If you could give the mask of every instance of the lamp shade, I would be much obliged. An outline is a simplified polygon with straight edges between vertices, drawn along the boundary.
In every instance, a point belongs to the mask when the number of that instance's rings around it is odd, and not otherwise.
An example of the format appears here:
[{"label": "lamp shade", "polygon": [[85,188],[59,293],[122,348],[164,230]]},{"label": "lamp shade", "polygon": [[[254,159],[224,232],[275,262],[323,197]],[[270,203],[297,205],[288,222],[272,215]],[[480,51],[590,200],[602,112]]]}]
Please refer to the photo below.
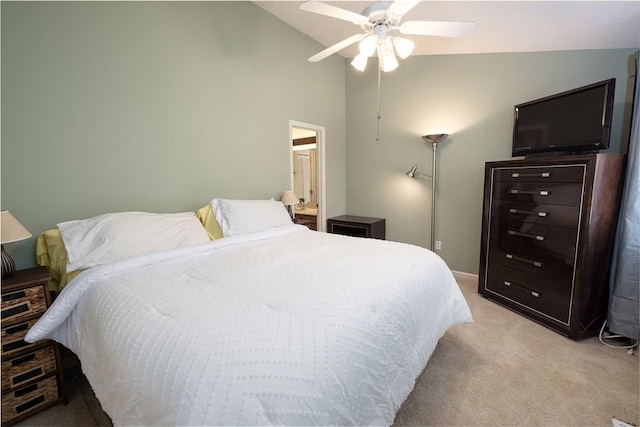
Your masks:
[{"label": "lamp shade", "polygon": [[298,198],[293,191],[285,191],[282,195],[280,201],[286,206],[294,205],[300,202]]},{"label": "lamp shade", "polygon": [[422,138],[425,142],[429,143],[433,143],[437,144],[442,141],[448,137],[448,134],[441,133],[443,134],[434,134],[426,135],[422,136]]},{"label": "lamp shade", "polygon": [[382,71],[385,72],[389,72],[395,70],[399,65],[399,64],[395,56],[392,52],[387,51],[383,56],[382,61]]},{"label": "lamp shade", "polygon": [[378,41],[376,35],[369,35],[362,40],[359,45],[359,52],[366,57],[371,57],[375,52]]},{"label": "lamp shade", "polygon": [[398,67],[398,62],[395,55],[392,42],[390,38],[387,38],[382,41],[383,42],[378,44],[378,55],[380,63],[380,67],[383,72],[387,72],[392,71]]},{"label": "lamp shade", "polygon": [[393,44],[395,48],[396,52],[401,59],[406,59],[412,53],[415,46],[414,42],[408,39],[397,36],[393,38]]},{"label": "lamp shade", "polygon": [[355,57],[351,63],[352,66],[358,70],[362,72],[365,70],[367,62],[367,57],[364,55],[360,53]]},{"label": "lamp shade", "polygon": [[20,241],[28,238],[33,235],[8,211],[1,211],[0,216],[0,242],[3,244]]}]

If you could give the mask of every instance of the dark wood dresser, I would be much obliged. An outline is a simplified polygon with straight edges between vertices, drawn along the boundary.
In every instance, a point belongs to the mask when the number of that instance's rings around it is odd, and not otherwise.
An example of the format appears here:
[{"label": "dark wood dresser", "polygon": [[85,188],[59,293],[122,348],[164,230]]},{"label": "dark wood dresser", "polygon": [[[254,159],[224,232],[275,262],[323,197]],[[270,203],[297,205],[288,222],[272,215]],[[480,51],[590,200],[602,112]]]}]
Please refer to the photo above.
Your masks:
[{"label": "dark wood dresser", "polygon": [[626,156],[618,154],[586,154],[535,159],[488,162],[485,166],[485,186],[478,290],[480,294],[573,339],[579,339],[592,335],[606,319],[609,275]]},{"label": "dark wood dresser", "polygon": [[50,296],[48,286],[49,274],[45,266],[17,271],[14,276],[2,280],[1,290],[2,296],[1,310],[2,316],[2,418],[2,426],[9,425],[22,420],[33,414],[60,402],[66,402],[60,351],[58,344],[48,340],[39,341],[33,344],[25,342],[24,338],[29,329],[44,313],[50,304]]}]

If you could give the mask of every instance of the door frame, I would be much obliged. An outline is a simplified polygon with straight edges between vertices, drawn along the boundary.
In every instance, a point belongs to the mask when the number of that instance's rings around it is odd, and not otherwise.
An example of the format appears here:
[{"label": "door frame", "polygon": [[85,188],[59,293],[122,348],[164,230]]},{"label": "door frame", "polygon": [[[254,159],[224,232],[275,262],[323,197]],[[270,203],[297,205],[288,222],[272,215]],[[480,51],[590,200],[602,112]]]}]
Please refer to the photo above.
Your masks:
[{"label": "door frame", "polygon": [[316,169],[318,180],[317,187],[318,197],[317,226],[317,231],[326,231],[326,188],[325,153],[325,127],[299,121],[289,120],[289,138],[288,142],[289,150],[290,178],[290,185],[292,190],[294,188],[293,165],[293,128],[297,128],[309,130],[316,132]]}]

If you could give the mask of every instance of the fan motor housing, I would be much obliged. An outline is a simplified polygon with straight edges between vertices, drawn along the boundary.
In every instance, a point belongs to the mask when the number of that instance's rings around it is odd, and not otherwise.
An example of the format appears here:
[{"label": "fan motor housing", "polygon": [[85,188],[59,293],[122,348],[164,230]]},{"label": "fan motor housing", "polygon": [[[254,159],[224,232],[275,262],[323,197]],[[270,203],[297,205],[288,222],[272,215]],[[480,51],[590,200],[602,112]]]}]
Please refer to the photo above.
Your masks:
[{"label": "fan motor housing", "polygon": [[377,25],[395,25],[391,18],[387,16],[387,11],[392,2],[377,2],[370,5],[363,10],[362,15],[367,17],[370,23],[362,24],[363,29],[367,30]]}]

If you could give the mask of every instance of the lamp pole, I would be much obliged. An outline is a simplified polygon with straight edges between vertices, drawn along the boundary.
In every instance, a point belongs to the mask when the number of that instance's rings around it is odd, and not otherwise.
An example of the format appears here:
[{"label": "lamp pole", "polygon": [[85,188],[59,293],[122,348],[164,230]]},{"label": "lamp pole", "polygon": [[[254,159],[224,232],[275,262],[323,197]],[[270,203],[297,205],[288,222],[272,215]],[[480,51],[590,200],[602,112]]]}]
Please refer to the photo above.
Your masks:
[{"label": "lamp pole", "polygon": [[430,135],[421,136],[424,141],[431,144],[433,152],[432,169],[432,202],[431,225],[431,250],[435,252],[435,241],[436,219],[436,192],[437,184],[436,186],[437,176],[437,145],[445,139],[447,138],[448,134],[430,134]]}]

